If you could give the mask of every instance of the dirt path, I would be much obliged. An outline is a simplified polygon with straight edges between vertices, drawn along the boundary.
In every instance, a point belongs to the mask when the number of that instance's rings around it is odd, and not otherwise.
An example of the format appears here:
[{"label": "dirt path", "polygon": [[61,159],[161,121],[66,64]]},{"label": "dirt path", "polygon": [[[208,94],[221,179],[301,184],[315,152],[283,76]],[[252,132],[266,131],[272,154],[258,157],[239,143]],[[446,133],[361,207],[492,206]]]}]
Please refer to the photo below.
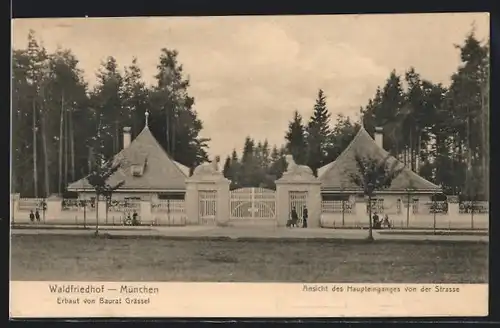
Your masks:
[{"label": "dirt path", "polygon": [[[211,238],[224,237],[234,239],[267,239],[271,238],[284,239],[357,239],[361,240],[366,238],[368,234],[367,230],[357,229],[305,229],[297,228],[293,229],[285,228],[266,228],[258,227],[254,228],[250,227],[240,228],[232,227],[198,226],[176,227],[110,227],[100,227],[101,234],[108,234],[112,236],[140,236],[171,237],[180,238],[185,237],[190,239],[198,237],[201,238]],[[378,240],[404,240],[437,241],[465,241],[488,242],[490,236],[474,234],[466,235],[464,231],[462,235],[433,235],[431,230],[428,234],[413,234],[406,231],[398,234],[396,230],[392,230],[391,233],[383,233],[373,232],[374,238]],[[12,229],[12,234],[19,235],[47,234],[64,235],[86,235],[94,233],[94,228],[87,228],[87,229],[64,226],[51,226],[50,229],[46,228],[32,228]]]}]

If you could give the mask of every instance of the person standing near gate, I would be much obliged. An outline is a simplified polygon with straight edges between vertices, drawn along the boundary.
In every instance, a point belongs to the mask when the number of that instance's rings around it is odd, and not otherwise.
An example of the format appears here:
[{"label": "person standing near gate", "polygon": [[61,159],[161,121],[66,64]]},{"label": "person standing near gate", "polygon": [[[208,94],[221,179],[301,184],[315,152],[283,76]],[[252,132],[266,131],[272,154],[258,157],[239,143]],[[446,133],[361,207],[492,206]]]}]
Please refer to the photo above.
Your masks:
[{"label": "person standing near gate", "polygon": [[40,215],[38,209],[36,209],[35,213],[35,217],[37,222],[40,222]]},{"label": "person standing near gate", "polygon": [[303,221],[303,228],[307,228],[308,211],[307,207],[305,206],[304,206],[302,215]]},{"label": "person standing near gate", "polygon": [[292,207],[291,214],[291,218],[287,223],[287,227],[292,227],[297,226],[298,218],[298,214],[295,208],[296,207]]},{"label": "person standing near gate", "polygon": [[375,212],[373,216],[373,220],[371,221],[373,221],[372,226],[374,229],[379,229],[380,227],[380,222],[381,224],[379,217],[377,213]]},{"label": "person standing near gate", "polygon": [[32,209],[31,211],[30,209],[30,213],[29,217],[31,222],[34,222],[35,218],[35,216]]},{"label": "person standing near gate", "polygon": [[139,225],[138,216],[137,212],[134,209],[132,217],[132,225]]}]

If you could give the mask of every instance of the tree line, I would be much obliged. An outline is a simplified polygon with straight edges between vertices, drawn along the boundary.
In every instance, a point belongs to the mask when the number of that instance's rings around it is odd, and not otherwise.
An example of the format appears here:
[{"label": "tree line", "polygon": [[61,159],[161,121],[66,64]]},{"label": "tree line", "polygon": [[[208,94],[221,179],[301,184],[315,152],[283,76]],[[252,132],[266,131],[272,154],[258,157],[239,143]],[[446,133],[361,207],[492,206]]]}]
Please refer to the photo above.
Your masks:
[{"label": "tree line", "polygon": [[281,177],[287,166],[285,158],[285,154],[292,154],[296,163],[300,165],[307,165],[313,169],[315,175],[318,168],[334,160],[350,142],[361,126],[346,116],[338,115],[334,127],[330,128],[330,114],[327,108],[326,97],[323,90],[319,90],[317,99],[313,109],[313,113],[306,125],[298,111],[294,112],[293,118],[289,123],[285,136],[286,144],[279,146],[275,145],[271,147],[267,140],[257,142],[248,135],[245,139],[240,159],[236,150],[233,150],[232,155],[226,158],[223,170],[225,177],[232,181],[231,188],[251,187],[275,188],[275,180]]},{"label": "tree line", "polygon": [[411,169],[430,181],[441,186],[446,194],[459,195],[468,198],[488,199],[489,185],[489,40],[481,42],[471,30],[461,45],[455,45],[461,60],[459,67],[451,76],[451,82],[448,86],[425,79],[411,66],[402,76],[393,69],[384,85],[377,88],[375,94],[360,111],[361,121],[357,122],[346,116],[338,115],[333,123],[327,107],[327,99],[323,90],[319,90],[310,118],[306,121],[296,110],[285,133],[285,144],[281,147],[274,146],[270,156],[267,142],[256,143],[248,136],[245,141],[240,160],[235,149],[225,160],[224,174],[233,181],[233,188],[250,186],[273,187],[272,179],[279,178],[285,169],[284,154],[291,153],[297,163],[310,166],[315,174],[320,167],[336,159],[352,140],[362,124],[373,137],[375,127],[383,127],[384,134],[383,143],[385,149]]},{"label": "tree line", "polygon": [[95,166],[110,158],[122,148],[123,127],[130,126],[133,136],[141,132],[145,123],[145,112],[150,111],[149,128],[162,146],[175,160],[189,167],[194,167],[208,160],[207,152],[209,139],[200,138],[199,133],[203,127],[194,108],[195,101],[188,93],[189,79],[184,76],[183,66],[178,62],[178,52],[164,48],[160,50],[154,86],[146,86],[136,57],[122,70],[114,57],[110,56],[102,63],[96,76],[97,83],[91,88],[85,80],[76,55],[69,49],[58,48],[50,54],[37,38],[34,31],[29,32],[26,49],[13,49],[12,94],[12,191],[26,197],[45,197],[55,193],[64,194],[67,184],[89,174]]},{"label": "tree line", "polygon": [[[64,193],[68,183],[87,175],[104,160],[108,159],[121,149],[123,127],[130,126],[135,136],[143,129],[146,109],[150,111],[149,127],[164,149],[177,161],[192,168],[207,160],[208,140],[198,135],[203,127],[194,108],[195,100],[188,94],[189,82],[178,59],[178,52],[164,48],[160,50],[154,86],[146,86],[136,57],[121,70],[114,56],[109,56],[102,64],[96,76],[97,82],[92,88],[85,81],[76,56],[70,49],[58,49],[50,54],[37,40],[34,31],[29,32],[26,49],[13,49],[12,98],[12,190],[26,197],[44,197],[54,193]],[[447,86],[424,79],[412,66],[402,75],[392,71],[383,86],[378,87],[374,95],[360,111],[362,124],[372,136],[377,125],[384,128],[384,148],[422,176],[439,185],[449,194],[488,197],[489,181],[489,42],[480,42],[472,31],[457,48],[462,63],[451,76],[451,84]],[[360,128],[360,122],[353,121],[350,117],[339,115],[333,121],[327,106],[327,95],[320,89],[307,122],[296,110],[290,121],[282,145],[269,145],[268,140],[256,141],[248,136],[244,142],[240,157],[235,149],[224,163],[224,175],[232,180],[232,188],[256,186],[274,188],[274,181],[280,177],[286,168],[284,157],[288,152],[293,155],[297,163],[310,166],[315,174],[320,167],[336,159],[347,146]]]}]

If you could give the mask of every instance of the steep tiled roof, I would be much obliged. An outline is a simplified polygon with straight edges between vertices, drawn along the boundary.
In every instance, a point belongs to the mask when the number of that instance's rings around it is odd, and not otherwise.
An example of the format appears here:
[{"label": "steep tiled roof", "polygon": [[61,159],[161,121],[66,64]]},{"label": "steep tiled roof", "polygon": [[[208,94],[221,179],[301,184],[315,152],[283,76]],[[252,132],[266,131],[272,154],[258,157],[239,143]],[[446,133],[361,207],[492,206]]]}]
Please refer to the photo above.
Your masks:
[{"label": "steep tiled roof", "polygon": [[[148,127],[146,126],[138,136],[131,142],[129,146],[118,153],[113,160],[120,164],[118,171],[109,178],[108,183],[113,184],[122,180],[126,181],[120,190],[181,190],[185,189],[185,180],[189,175],[189,168],[173,160],[164,150],[154,137]],[[72,183],[68,187],[69,190],[87,189],[91,187],[86,178],[80,180]]]},{"label": "steep tiled roof", "polygon": [[[389,156],[388,152],[378,146],[365,129],[362,127],[355,137],[345,150],[342,152],[336,160],[322,167],[318,171],[318,177],[322,183],[322,189],[329,190],[360,190],[350,179],[350,175],[355,174],[359,171],[356,164],[355,157],[356,154],[363,157],[381,160]],[[385,190],[392,191],[401,191],[410,188],[420,191],[427,191],[431,192],[440,191],[440,187],[423,178],[405,166],[399,175],[393,181],[390,187]],[[391,165],[395,162],[399,163],[397,168],[401,169],[404,165],[391,155],[388,159],[388,164]]]}]

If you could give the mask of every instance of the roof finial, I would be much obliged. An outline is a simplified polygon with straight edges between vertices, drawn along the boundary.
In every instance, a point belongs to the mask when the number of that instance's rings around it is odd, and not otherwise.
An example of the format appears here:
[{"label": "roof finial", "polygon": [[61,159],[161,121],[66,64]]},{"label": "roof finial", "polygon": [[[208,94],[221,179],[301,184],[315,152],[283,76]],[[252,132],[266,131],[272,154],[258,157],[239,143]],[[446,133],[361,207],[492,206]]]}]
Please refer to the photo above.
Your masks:
[{"label": "roof finial", "polygon": [[145,127],[148,127],[148,122],[149,112],[150,111],[146,110],[145,115]]}]

